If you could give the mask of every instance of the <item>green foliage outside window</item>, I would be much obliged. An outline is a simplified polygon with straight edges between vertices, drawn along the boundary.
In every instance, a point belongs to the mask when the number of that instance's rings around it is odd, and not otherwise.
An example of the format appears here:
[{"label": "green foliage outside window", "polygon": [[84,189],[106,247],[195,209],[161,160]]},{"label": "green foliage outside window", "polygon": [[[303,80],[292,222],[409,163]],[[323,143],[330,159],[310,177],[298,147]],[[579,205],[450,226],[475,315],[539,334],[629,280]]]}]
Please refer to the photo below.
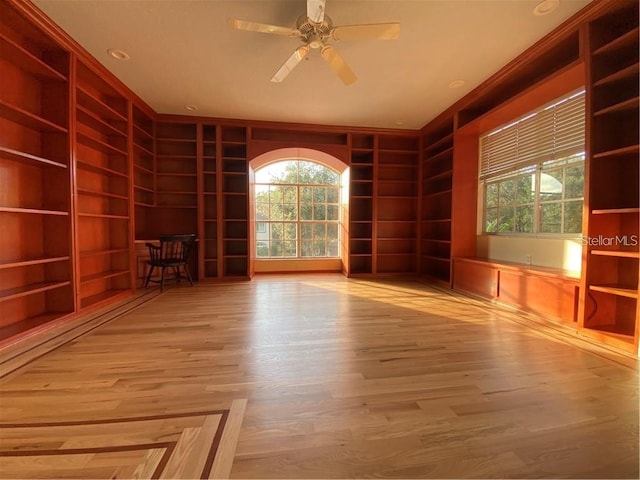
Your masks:
[{"label": "green foliage outside window", "polygon": [[578,234],[582,232],[582,216],[584,181],[584,154],[558,162],[535,166],[499,179],[486,181],[484,192],[484,232],[489,233],[521,233]]},{"label": "green foliage outside window", "polygon": [[340,197],[339,174],[320,164],[299,160],[288,160],[269,165],[256,172],[255,201],[256,221],[266,225],[266,231],[256,232],[256,252],[258,258],[338,257],[340,253],[339,243]]}]

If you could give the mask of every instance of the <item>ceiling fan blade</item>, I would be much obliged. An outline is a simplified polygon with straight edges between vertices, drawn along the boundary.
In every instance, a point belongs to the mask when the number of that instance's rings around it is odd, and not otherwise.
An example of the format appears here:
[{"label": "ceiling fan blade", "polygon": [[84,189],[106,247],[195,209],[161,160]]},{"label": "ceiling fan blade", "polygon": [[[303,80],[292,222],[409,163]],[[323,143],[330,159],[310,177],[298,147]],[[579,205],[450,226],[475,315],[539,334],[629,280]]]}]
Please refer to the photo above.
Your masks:
[{"label": "ceiling fan blade", "polygon": [[311,22],[318,23],[322,23],[324,19],[325,7],[326,0],[307,0],[307,16]]},{"label": "ceiling fan blade", "polygon": [[309,51],[309,46],[304,45],[297,48],[294,52],[274,75],[271,80],[271,82],[282,82],[289,74],[300,62],[307,55]]},{"label": "ceiling fan blade", "polygon": [[342,81],[346,85],[350,85],[356,81],[357,77],[344,60],[338,53],[334,47],[328,44],[321,49],[321,54],[323,58],[330,66]]},{"label": "ceiling fan blade", "polygon": [[336,40],[356,40],[367,39],[390,40],[399,38],[400,28],[400,23],[385,23],[383,24],[354,25],[342,26],[338,26],[332,29],[331,33],[331,37]]},{"label": "ceiling fan blade", "polygon": [[250,31],[273,34],[295,37],[300,35],[299,31],[291,28],[272,25],[254,22],[235,19],[229,19],[228,22],[229,26],[236,29]]}]

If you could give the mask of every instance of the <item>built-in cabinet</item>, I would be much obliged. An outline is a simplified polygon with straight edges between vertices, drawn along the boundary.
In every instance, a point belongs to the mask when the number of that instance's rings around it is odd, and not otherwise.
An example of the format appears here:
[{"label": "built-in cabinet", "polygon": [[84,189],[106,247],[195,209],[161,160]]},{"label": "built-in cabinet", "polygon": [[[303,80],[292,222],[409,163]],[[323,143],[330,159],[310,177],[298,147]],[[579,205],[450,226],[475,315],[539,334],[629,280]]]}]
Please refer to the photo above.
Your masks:
[{"label": "built-in cabinet", "polygon": [[249,278],[249,244],[251,236],[249,229],[249,166],[247,156],[247,128],[242,126],[221,126],[221,184],[222,204],[219,230],[222,234],[222,269],[221,276]]},{"label": "built-in cabinet", "polygon": [[131,221],[129,154],[129,102],[92,69],[79,61],[75,61],[75,136],[73,162],[75,169],[75,193],[77,264],[79,287],[77,293],[80,310],[120,293],[132,288],[130,258],[131,237],[130,233]]},{"label": "built-in cabinet", "polygon": [[417,239],[416,235],[417,229],[418,161],[420,154],[419,143],[420,139],[417,133],[402,134],[386,133],[371,134],[353,133],[351,137],[350,151],[348,240],[349,244],[348,263],[350,276],[377,274],[407,274],[416,272]]},{"label": "built-in cabinet", "polygon": [[155,149],[154,142],[155,136],[152,116],[133,104],[132,111],[132,144],[134,204],[136,211],[140,208],[142,212],[147,208],[154,207],[156,203],[155,196],[156,189],[155,176]]},{"label": "built-in cabinet", "polygon": [[[155,207],[147,209],[143,228],[135,232],[139,240],[155,240],[161,235],[198,233],[198,150],[199,146],[198,133],[198,124],[192,120],[166,119],[162,118],[155,121],[155,168],[154,172],[155,182]],[[190,260],[190,270],[193,277],[198,278],[199,273],[196,253]]]},{"label": "built-in cabinet", "polygon": [[468,292],[533,313],[560,324],[575,328],[578,314],[577,307],[578,303],[579,279],[559,269],[530,266],[505,262],[495,262],[485,259],[455,257],[453,261],[453,272],[454,288]]},{"label": "built-in cabinet", "polygon": [[377,251],[374,245],[374,238],[376,238],[373,213],[374,209],[374,197],[376,172],[374,166],[376,162],[378,137],[372,134],[352,134],[350,147],[349,202],[348,236],[349,240],[348,254],[349,260],[349,271],[350,275],[371,274],[376,270],[375,256]]},{"label": "built-in cabinet", "polygon": [[417,235],[418,196],[419,139],[417,135],[406,136],[379,134],[378,141],[376,177],[375,217],[376,221],[376,273],[416,273]]},{"label": "built-in cabinet", "polygon": [[626,6],[590,23],[588,27],[588,113],[591,123],[588,173],[589,191],[586,219],[585,259],[583,265],[583,290],[581,328],[585,334],[637,353],[640,334],[638,296],[640,248],[639,228],[640,208],[639,178],[639,57],[638,2],[628,2]]},{"label": "built-in cabinet", "polygon": [[0,284],[0,339],[12,336],[75,311],[71,190],[70,88],[71,62],[69,54],[59,45],[35,28],[6,2],[0,2]]},{"label": "built-in cabinet", "polygon": [[219,130],[215,124],[202,124],[202,145],[201,149],[202,161],[201,177],[202,191],[200,202],[201,208],[199,224],[200,239],[199,258],[199,279],[222,277],[222,272],[219,271],[221,264],[218,260],[218,243],[220,238],[218,233],[221,229],[218,224],[219,218],[218,214],[219,190],[218,184],[220,176],[218,162],[218,146],[220,142],[218,135]]},{"label": "built-in cabinet", "polygon": [[453,154],[453,120],[449,119],[442,125],[436,125],[423,133],[422,142],[420,210],[420,256],[419,261],[420,273],[449,285],[451,274],[451,245]]},{"label": "built-in cabinet", "polygon": [[141,214],[139,225],[136,229],[136,238],[141,241],[157,239],[159,235],[174,233],[195,233],[198,237],[196,252],[192,257],[190,267],[192,275],[200,280],[222,278],[249,278],[249,169],[246,147],[247,139],[245,126],[233,126],[217,123],[197,122],[192,118],[174,118],[170,116],[163,116],[154,123],[154,146],[155,162],[138,169],[143,178],[153,173],[153,183],[150,178],[145,185],[154,185],[150,191],[140,189],[141,193],[150,193],[149,201],[156,201],[138,205],[137,214]]}]

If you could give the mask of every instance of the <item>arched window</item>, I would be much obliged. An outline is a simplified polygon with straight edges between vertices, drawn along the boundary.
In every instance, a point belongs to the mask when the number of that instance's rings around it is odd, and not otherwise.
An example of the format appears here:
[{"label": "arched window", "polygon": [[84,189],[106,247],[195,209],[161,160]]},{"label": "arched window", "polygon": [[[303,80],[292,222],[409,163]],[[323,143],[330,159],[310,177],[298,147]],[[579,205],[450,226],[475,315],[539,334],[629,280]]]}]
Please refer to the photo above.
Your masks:
[{"label": "arched window", "polygon": [[295,159],[286,159],[267,165],[255,171],[255,195],[256,255],[257,259],[278,258],[336,258],[340,256],[340,174],[322,164],[307,160]]}]

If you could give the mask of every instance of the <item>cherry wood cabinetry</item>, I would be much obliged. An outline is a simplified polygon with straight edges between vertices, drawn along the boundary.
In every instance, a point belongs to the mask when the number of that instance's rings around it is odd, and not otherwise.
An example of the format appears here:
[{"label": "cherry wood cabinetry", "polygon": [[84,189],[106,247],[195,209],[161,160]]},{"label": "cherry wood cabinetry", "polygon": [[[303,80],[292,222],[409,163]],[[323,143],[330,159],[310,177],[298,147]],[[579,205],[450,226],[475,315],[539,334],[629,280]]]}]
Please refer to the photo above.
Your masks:
[{"label": "cherry wood cabinetry", "polygon": [[132,194],[134,209],[134,241],[135,247],[131,257],[135,276],[134,281],[136,287],[143,287],[147,267],[148,251],[145,242],[153,239],[148,237],[147,232],[148,219],[155,206],[155,135],[153,113],[132,103],[131,130],[131,162]]},{"label": "cherry wood cabinetry", "polygon": [[199,230],[201,239],[199,252],[200,256],[199,270],[201,279],[206,278],[216,278],[222,275],[220,271],[221,264],[218,260],[218,243],[220,239],[218,234],[220,230],[218,213],[219,191],[218,183],[221,178],[219,174],[218,156],[218,146],[220,142],[218,137],[220,130],[215,124],[202,124],[202,180],[202,193],[200,201],[200,221]]},{"label": "cherry wood cabinetry", "polygon": [[350,140],[350,168],[348,242],[348,275],[397,274],[416,273],[417,241],[417,200],[420,139],[416,133],[352,133]]},{"label": "cherry wood cabinetry", "polygon": [[7,3],[1,1],[0,6],[0,306],[0,340],[55,319],[74,311],[70,189],[70,108],[70,56],[59,45],[30,25],[28,21]]},{"label": "cherry wood cabinetry", "polygon": [[196,229],[197,187],[197,125],[193,123],[177,123],[159,122],[156,126],[156,206],[172,217],[172,221],[163,228],[168,228],[174,231],[191,231]]},{"label": "cherry wood cabinetry", "polygon": [[221,128],[221,160],[220,165],[222,205],[221,214],[222,252],[222,277],[249,278],[249,243],[252,237],[249,227],[249,168],[247,156],[247,128],[242,126],[223,126]]},{"label": "cherry wood cabinetry", "polygon": [[437,125],[423,134],[422,143],[423,144],[421,165],[420,226],[420,254],[419,263],[420,273],[439,281],[449,283],[451,275],[451,218],[453,163],[453,119],[441,125]]},{"label": "cherry wood cabinetry", "polygon": [[638,181],[640,177],[639,164],[639,49],[638,2],[627,2],[626,7],[612,12],[589,24],[588,51],[588,112],[590,119],[589,197],[587,219],[586,253],[583,268],[583,299],[584,311],[582,321],[583,333],[637,353],[640,334],[638,298],[638,283],[640,254],[639,221],[640,213]]},{"label": "cherry wood cabinetry", "polygon": [[526,265],[506,262],[493,262],[483,259],[453,257],[453,278],[454,288],[459,289],[534,313],[565,325],[574,326],[577,319],[578,291],[579,279],[564,271],[558,269],[538,267],[532,268]]},{"label": "cherry wood cabinetry", "polygon": [[348,232],[349,238],[348,254],[349,258],[349,271],[350,275],[369,274],[375,272],[375,258],[377,250],[373,240],[375,236],[375,228],[373,214],[375,175],[374,165],[376,161],[377,136],[370,134],[351,134],[350,159],[349,222]]},{"label": "cherry wood cabinetry", "polygon": [[419,154],[419,137],[413,134],[407,136],[380,134],[378,140],[376,171],[376,195],[375,199],[376,237],[376,273],[416,273],[417,239],[417,216],[418,206],[417,201]]},{"label": "cherry wood cabinetry", "polygon": [[[181,234],[198,233],[198,124],[192,120],[171,119],[161,118],[155,122],[155,207],[147,209],[143,230],[136,233],[138,239],[155,239],[164,234]],[[193,277],[198,279],[198,254],[194,252],[190,264],[190,270]]]},{"label": "cherry wood cabinetry", "polygon": [[133,105],[132,116],[133,171],[134,205],[137,207],[147,208],[155,206],[155,168],[154,125],[152,117],[137,106]]},{"label": "cherry wood cabinetry", "polygon": [[76,237],[78,256],[79,287],[78,292],[80,309],[85,308],[131,288],[130,267],[130,223],[129,180],[129,102],[83,62],[76,61],[75,100],[75,144]]}]

